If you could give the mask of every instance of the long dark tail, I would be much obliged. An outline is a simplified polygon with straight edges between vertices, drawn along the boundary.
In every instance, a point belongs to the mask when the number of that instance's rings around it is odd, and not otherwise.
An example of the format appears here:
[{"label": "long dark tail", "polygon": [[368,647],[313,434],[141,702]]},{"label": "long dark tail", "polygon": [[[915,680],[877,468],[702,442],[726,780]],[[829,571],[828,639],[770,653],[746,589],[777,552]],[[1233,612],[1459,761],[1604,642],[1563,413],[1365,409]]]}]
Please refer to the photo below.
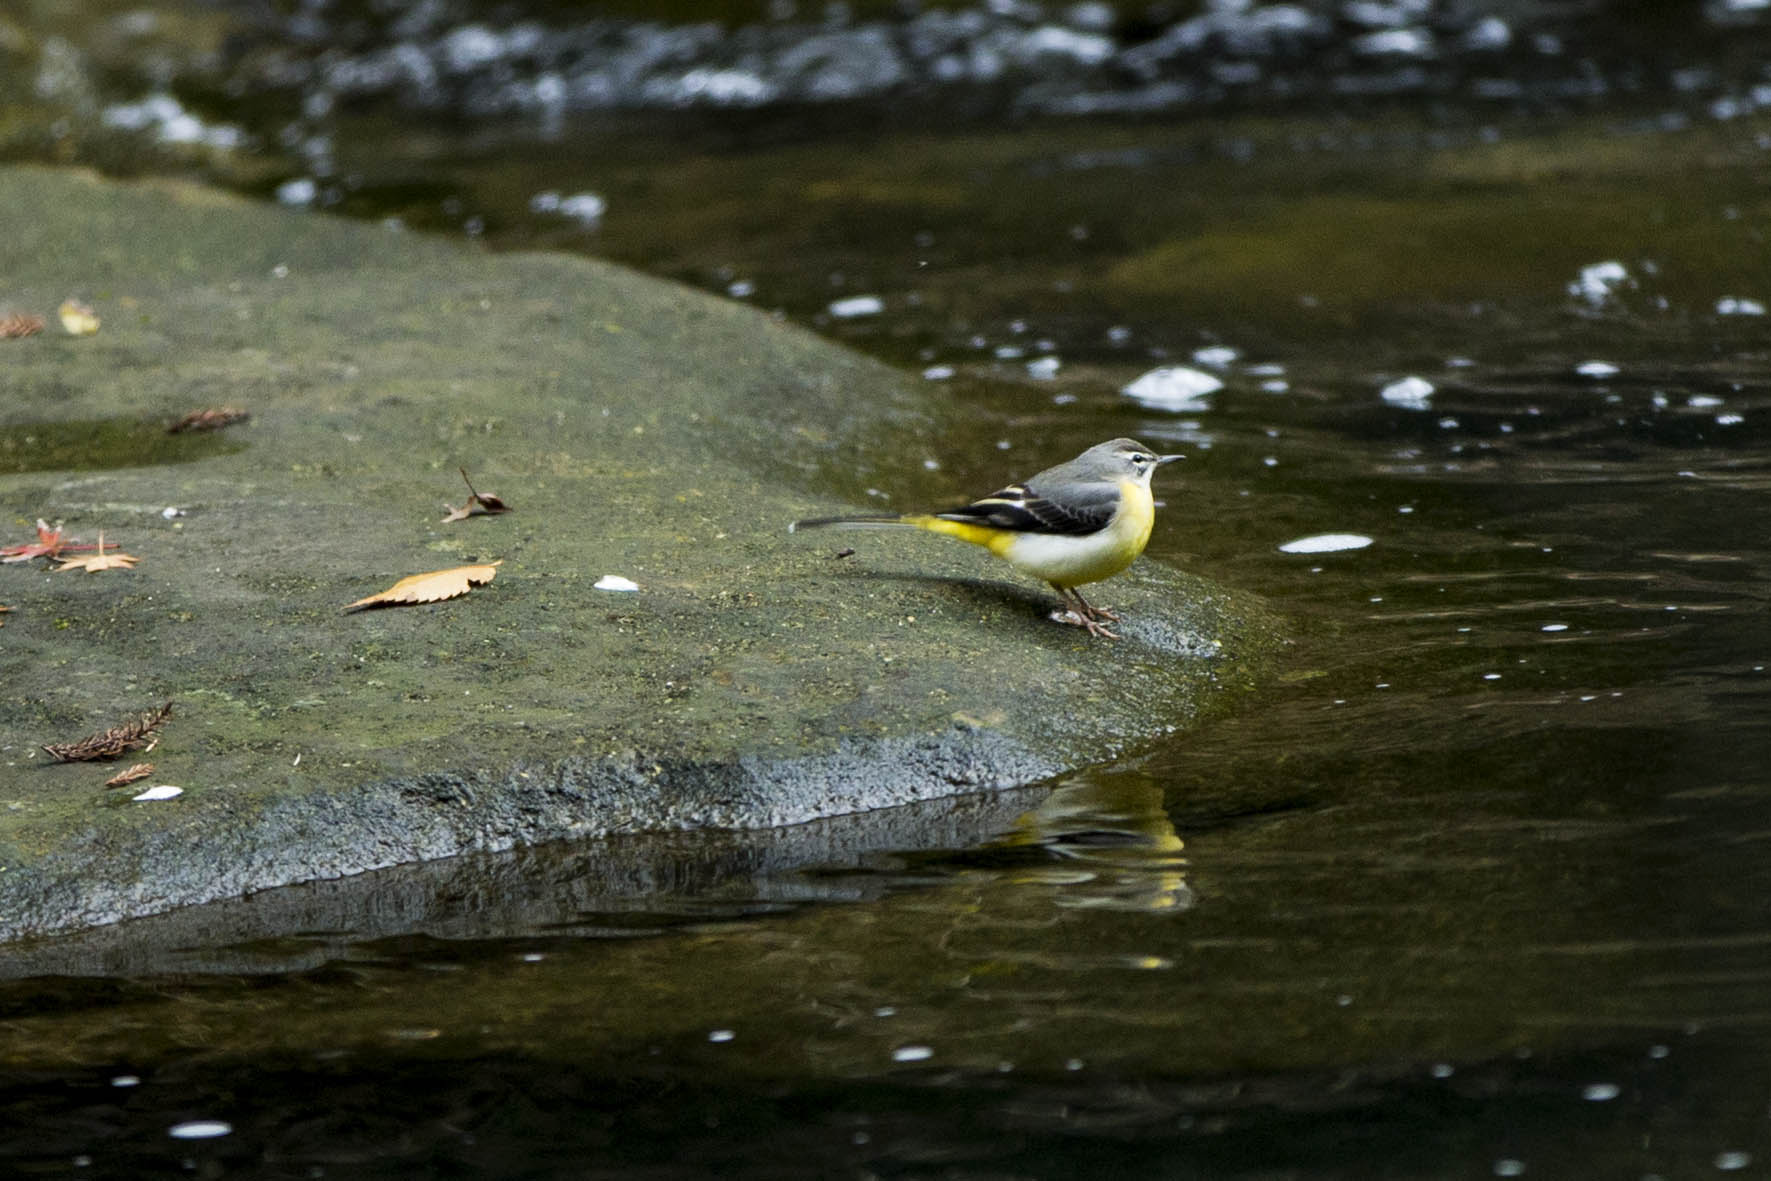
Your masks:
[{"label": "long dark tail", "polygon": [[917,527],[919,523],[917,517],[892,514],[871,514],[866,515],[838,516],[797,520],[789,525],[788,531],[792,533],[808,529],[830,527],[843,527],[860,529],[906,527]]}]

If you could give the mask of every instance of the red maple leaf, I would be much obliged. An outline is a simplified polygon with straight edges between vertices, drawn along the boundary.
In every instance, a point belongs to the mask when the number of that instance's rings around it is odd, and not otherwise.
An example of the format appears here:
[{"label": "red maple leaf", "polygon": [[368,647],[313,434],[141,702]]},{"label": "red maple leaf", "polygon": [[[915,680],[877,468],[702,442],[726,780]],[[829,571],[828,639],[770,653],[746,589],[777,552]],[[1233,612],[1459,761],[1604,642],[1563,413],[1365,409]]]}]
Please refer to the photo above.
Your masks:
[{"label": "red maple leaf", "polygon": [[38,557],[60,558],[63,553],[82,552],[94,549],[94,545],[78,543],[64,535],[61,527],[52,528],[39,518],[36,524],[38,538],[36,542],[0,547],[0,563],[16,563],[29,561]]}]

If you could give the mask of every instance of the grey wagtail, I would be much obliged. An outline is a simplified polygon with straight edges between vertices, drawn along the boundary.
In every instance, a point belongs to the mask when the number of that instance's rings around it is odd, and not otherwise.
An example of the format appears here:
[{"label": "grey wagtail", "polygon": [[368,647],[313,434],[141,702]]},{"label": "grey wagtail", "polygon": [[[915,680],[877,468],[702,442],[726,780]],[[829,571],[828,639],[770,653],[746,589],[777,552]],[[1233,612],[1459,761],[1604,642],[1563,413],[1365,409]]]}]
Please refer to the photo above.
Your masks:
[{"label": "grey wagtail", "polygon": [[936,513],[885,514],[804,519],[791,524],[788,531],[829,526],[868,528],[912,527],[952,537],[986,548],[1025,574],[1046,581],[1056,590],[1065,609],[1051,613],[1054,620],[1086,628],[1094,636],[1118,638],[1104,623],[1119,619],[1117,613],[1088,604],[1076,587],[1114,576],[1131,564],[1145,549],[1155,520],[1151,481],[1155,469],[1184,455],[1159,455],[1133,439],[1121,438],[1093,446],[1079,456],[966,505]]}]

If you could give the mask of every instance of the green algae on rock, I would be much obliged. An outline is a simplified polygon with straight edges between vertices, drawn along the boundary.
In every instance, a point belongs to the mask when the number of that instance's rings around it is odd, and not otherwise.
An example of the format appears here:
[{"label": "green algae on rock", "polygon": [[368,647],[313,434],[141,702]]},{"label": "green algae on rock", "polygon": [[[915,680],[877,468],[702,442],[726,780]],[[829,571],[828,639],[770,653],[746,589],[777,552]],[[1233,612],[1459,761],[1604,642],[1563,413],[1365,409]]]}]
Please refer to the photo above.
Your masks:
[{"label": "green algae on rock", "polygon": [[[49,338],[10,353],[0,379],[0,434],[27,424],[171,420],[198,404],[242,405],[252,416],[205,455],[166,455],[130,468],[71,455],[64,470],[0,470],[0,522],[23,529],[39,515],[127,541],[140,566],[78,581],[6,566],[0,594],[10,606],[0,698],[0,938],[69,930],[304,880],[566,837],[675,828],[767,826],[1029,781],[1114,755],[1185,724],[1257,677],[1277,630],[1260,604],[1147,560],[1113,584],[1127,639],[1107,645],[1044,621],[1044,589],[1010,582],[984,558],[928,538],[845,563],[785,532],[786,522],[904,477],[900,465],[960,422],[899,374],[752,310],[577,257],[495,256],[382,228],[252,206],[175,184],[119,186],[71,172],[0,170],[0,198],[14,227],[0,245],[11,301],[53,307],[69,289],[89,292],[106,320],[93,338]],[[155,757],[155,780],[186,788],[175,802],[133,805],[105,796],[93,767],[45,765],[36,747],[164,699],[180,703]],[[351,616],[339,608],[412,571],[497,560],[500,578],[464,600]],[[438,507],[457,491],[462,465],[521,509],[441,528]],[[632,580],[638,592],[596,590],[605,574]]]}]

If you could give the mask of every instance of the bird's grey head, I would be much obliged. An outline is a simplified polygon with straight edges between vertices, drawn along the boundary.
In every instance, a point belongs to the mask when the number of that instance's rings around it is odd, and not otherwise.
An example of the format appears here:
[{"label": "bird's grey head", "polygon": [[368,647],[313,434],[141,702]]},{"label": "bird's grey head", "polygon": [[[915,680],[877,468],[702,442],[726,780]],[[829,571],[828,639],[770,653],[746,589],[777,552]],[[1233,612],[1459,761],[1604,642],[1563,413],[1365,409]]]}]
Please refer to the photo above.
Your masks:
[{"label": "bird's grey head", "polygon": [[1128,478],[1147,483],[1155,469],[1164,464],[1185,458],[1182,454],[1159,454],[1133,439],[1121,438],[1096,445],[1083,453],[1076,462],[1098,471],[1104,476],[1115,478]]}]

